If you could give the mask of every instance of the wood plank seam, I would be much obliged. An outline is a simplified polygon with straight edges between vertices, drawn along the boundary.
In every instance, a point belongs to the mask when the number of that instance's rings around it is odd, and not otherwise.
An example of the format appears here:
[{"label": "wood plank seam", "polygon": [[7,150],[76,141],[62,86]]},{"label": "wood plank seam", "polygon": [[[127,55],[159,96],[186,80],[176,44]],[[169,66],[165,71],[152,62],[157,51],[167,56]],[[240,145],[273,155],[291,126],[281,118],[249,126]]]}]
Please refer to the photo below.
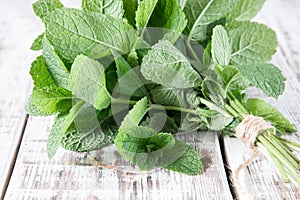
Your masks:
[{"label": "wood plank seam", "polygon": [[220,135],[219,138],[220,151],[222,156],[223,164],[224,162],[224,167],[229,188],[232,196],[234,200],[237,199],[238,195],[238,194],[231,178],[232,171],[229,164],[228,157],[226,153],[225,143],[224,140],[224,136],[222,135]]},{"label": "wood plank seam", "polygon": [[4,199],[9,183],[14,169],[19,152],[21,144],[24,134],[27,124],[29,116],[27,113],[24,121],[23,124],[21,131],[21,133],[18,139],[17,145],[10,164],[9,165],[9,170],[6,176],[5,181],[3,186],[2,191],[0,198],[1,200]]}]

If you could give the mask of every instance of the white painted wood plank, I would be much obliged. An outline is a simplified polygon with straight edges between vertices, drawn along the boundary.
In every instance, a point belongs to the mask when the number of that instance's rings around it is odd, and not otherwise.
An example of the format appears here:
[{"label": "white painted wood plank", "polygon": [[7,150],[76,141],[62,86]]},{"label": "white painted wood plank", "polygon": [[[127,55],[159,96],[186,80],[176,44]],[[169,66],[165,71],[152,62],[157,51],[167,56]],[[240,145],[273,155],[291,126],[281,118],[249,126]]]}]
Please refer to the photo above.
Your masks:
[{"label": "white painted wood plank", "polygon": [[[300,16],[299,12],[300,6],[300,2],[295,0],[286,1],[276,0],[271,1],[267,1],[262,10],[257,17],[256,20],[266,24],[274,29],[278,36],[279,46],[277,53],[273,59],[273,63],[280,67],[287,79],[286,84],[286,90],[283,96],[277,101],[264,97],[259,91],[253,91],[250,96],[259,96],[271,103],[278,109],[300,130],[300,94],[299,90],[300,86],[299,78],[300,70],[300,58],[298,53],[300,45],[298,37],[300,33],[300,26],[299,20]],[[300,199],[300,190],[292,184],[283,183],[272,162],[261,155],[245,169],[240,172],[240,183],[243,189],[239,193],[241,199],[246,199],[244,195],[248,195],[257,199]],[[233,171],[250,156],[250,152],[245,145],[233,138],[225,138],[225,148],[230,167]],[[295,135],[288,138],[300,143],[299,132]],[[246,194],[242,194],[242,192],[246,192]]]},{"label": "white painted wood plank", "polygon": [[118,160],[113,164],[121,166],[116,169],[107,169],[97,166],[93,166],[91,161],[86,165],[82,165],[82,154],[72,152],[60,149],[54,159],[49,161],[46,154],[46,144],[47,138],[52,122],[49,118],[41,118],[35,117],[29,119],[22,144],[10,184],[5,197],[7,199],[116,199],[209,199],[232,199],[227,181],[218,143],[217,135],[211,132],[207,133],[203,132],[187,135],[178,136],[178,139],[187,141],[194,145],[203,159],[205,166],[205,173],[197,176],[189,176],[160,169],[156,169],[149,172],[139,172],[135,170],[128,169],[128,162],[124,162],[115,150],[113,146],[109,148],[104,152],[100,151],[93,152],[93,155],[99,159],[104,154],[113,160]]},{"label": "white painted wood plank", "polygon": [[0,161],[0,199],[3,194],[4,189],[9,176],[10,171],[15,159],[15,154],[23,131],[23,127],[26,119],[26,114],[24,110],[26,99],[30,89],[30,84],[31,82],[28,73],[31,61],[33,60],[36,55],[28,50],[34,37],[38,35],[38,26],[36,24],[39,20],[32,20],[31,3],[33,1],[28,0],[24,1],[16,1],[0,1],[0,139],[0,150],[1,154]]}]

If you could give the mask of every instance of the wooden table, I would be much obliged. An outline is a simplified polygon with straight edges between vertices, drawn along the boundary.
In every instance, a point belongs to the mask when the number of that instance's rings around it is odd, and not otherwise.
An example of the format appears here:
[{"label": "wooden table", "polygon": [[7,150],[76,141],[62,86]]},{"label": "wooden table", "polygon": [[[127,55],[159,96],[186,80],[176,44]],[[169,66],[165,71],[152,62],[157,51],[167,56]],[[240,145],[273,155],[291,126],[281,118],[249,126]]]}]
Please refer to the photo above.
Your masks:
[{"label": "wooden table", "polygon": [[[31,9],[32,0],[13,0],[7,1],[1,0],[0,5],[0,135],[0,189],[1,197],[8,200],[21,199],[138,199],[235,199],[239,197],[243,199],[253,198],[260,199],[300,199],[300,190],[291,184],[283,184],[272,164],[262,156],[257,159],[241,172],[239,181],[243,189],[236,191],[235,184],[231,182],[231,169],[233,170],[249,156],[249,152],[245,146],[235,139],[220,138],[217,133],[197,133],[186,136],[181,136],[183,140],[188,141],[196,147],[205,164],[205,172],[197,176],[187,176],[161,169],[140,173],[131,173],[123,169],[107,169],[98,166],[81,164],[82,154],[75,153],[60,149],[54,159],[48,160],[46,153],[46,143],[50,128],[53,122],[53,118],[28,117],[24,110],[24,105],[32,87],[32,83],[29,75],[30,63],[40,53],[30,51],[29,48],[33,40],[43,29],[42,25]],[[285,94],[276,102],[272,99],[264,98],[280,110],[300,131],[300,11],[300,2],[296,0],[273,0],[267,2],[255,20],[267,24],[277,32],[279,43],[279,47],[273,59],[273,63],[279,66],[287,78]],[[80,0],[64,0],[65,5],[80,4]],[[299,134],[289,137],[299,142]],[[253,91],[252,95],[262,96],[259,92]],[[200,138],[196,135],[201,134],[205,136]],[[97,156],[102,152],[93,152]]]}]

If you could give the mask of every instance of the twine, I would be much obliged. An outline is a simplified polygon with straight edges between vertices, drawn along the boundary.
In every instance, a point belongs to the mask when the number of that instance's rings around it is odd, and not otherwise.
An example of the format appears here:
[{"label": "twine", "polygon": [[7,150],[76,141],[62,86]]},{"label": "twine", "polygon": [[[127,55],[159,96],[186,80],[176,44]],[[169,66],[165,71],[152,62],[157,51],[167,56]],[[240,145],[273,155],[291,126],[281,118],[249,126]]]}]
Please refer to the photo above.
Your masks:
[{"label": "twine", "polygon": [[247,115],[237,127],[236,129],[236,133],[235,134],[238,139],[244,143],[252,150],[252,154],[251,155],[246,161],[239,165],[237,169],[234,171],[233,176],[233,180],[235,184],[236,189],[238,189],[243,196],[243,199],[256,199],[253,195],[246,192],[244,190],[241,186],[239,180],[239,175],[240,171],[248,166],[259,155],[259,151],[258,150],[255,146],[255,142],[257,137],[268,129],[273,128],[270,123],[266,122],[262,117],[259,117],[251,115]]}]

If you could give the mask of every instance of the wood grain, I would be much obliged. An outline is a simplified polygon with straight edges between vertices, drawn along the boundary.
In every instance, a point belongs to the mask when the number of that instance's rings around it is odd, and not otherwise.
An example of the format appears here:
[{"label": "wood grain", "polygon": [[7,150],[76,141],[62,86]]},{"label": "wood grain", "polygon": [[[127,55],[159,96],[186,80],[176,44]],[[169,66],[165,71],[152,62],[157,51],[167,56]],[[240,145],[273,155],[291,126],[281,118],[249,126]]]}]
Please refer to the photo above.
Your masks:
[{"label": "wood grain", "polygon": [[32,1],[0,1],[0,72],[0,139],[0,150],[1,154],[0,161],[0,198],[2,197],[13,166],[21,137],[26,120],[26,114],[24,110],[24,106],[30,89],[30,78],[28,73],[31,61],[33,60],[36,55],[28,50],[34,38],[38,33],[37,28],[40,27],[36,25],[37,20],[32,20],[32,12],[30,12],[30,4]]},{"label": "wood grain", "polygon": [[99,151],[93,152],[93,156],[100,160],[106,159],[108,163],[118,167],[114,169],[108,169],[98,166],[93,166],[94,161],[88,157],[84,159],[81,154],[60,149],[52,161],[48,160],[45,150],[47,138],[52,122],[49,118],[45,118],[31,117],[28,122],[22,144],[8,190],[5,197],[8,199],[188,199],[232,199],[227,181],[217,138],[217,134],[210,132],[200,132],[193,134],[178,136],[178,139],[187,141],[196,147],[205,165],[205,173],[197,176],[189,176],[160,169],[156,169],[149,172],[140,172],[121,159],[120,155],[116,152],[113,146],[103,151]]},{"label": "wood grain", "polygon": [[[271,103],[279,110],[300,130],[300,92],[299,90],[300,58],[298,53],[300,44],[298,39],[300,32],[300,28],[299,13],[300,5],[299,1],[294,0],[288,1],[275,0],[273,1],[267,1],[262,10],[256,18],[256,20],[268,25],[274,29],[278,35],[279,45],[277,52],[272,61],[275,65],[279,66],[283,73],[287,79],[286,84],[286,90],[283,95],[278,101],[266,97],[260,92],[254,89],[251,93],[251,96],[260,97]],[[237,195],[242,199],[248,198],[263,199],[300,199],[300,191],[292,184],[283,183],[272,162],[264,157],[260,156],[240,173],[239,181],[242,186]],[[250,152],[245,145],[233,138],[225,138],[225,147],[229,166],[233,171],[250,156]],[[300,142],[299,133],[295,135],[287,138]]]}]

